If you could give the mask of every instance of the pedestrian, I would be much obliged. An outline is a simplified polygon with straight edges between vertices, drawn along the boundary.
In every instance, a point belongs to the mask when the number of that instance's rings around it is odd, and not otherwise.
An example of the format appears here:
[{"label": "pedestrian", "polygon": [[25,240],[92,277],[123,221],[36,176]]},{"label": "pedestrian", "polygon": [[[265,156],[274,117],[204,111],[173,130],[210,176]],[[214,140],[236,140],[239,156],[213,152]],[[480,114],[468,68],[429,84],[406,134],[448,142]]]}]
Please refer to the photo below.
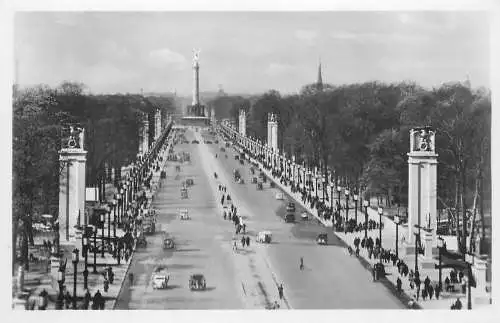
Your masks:
[{"label": "pedestrian", "polygon": [[458,297],[455,303],[455,309],[460,310],[462,309],[462,304],[459,298]]},{"label": "pedestrian", "polygon": [[72,297],[68,290],[66,290],[65,297],[65,308],[68,309],[69,309],[72,301]]},{"label": "pedestrian", "polygon": [[[246,234],[246,223],[244,223],[243,226],[243,234]],[[248,243],[247,244],[248,246]]]},{"label": "pedestrian", "polygon": [[245,241],[246,243],[245,237],[242,237],[241,239],[242,247],[245,247]]},{"label": "pedestrian", "polygon": [[397,279],[397,291],[400,292],[402,291],[402,282],[399,276]]},{"label": "pedestrian", "polygon": [[435,293],[436,299],[439,299],[439,296],[441,291],[441,287],[438,285],[436,285],[435,289]]},{"label": "pedestrian", "polygon": [[44,289],[40,292],[39,296],[40,296],[39,300],[38,309],[41,310],[46,310],[48,303],[48,294],[46,290]]},{"label": "pedestrian", "polygon": [[278,291],[280,299],[281,300],[282,300],[284,295],[283,292],[283,284],[280,284],[279,288],[278,286]]},{"label": "pedestrian", "polygon": [[109,281],[107,277],[104,279],[104,292],[106,292],[107,293],[109,289]]},{"label": "pedestrian", "polygon": [[428,293],[426,288],[425,290],[425,286],[423,290],[422,288],[422,299],[425,301],[427,297]]},{"label": "pedestrian", "polygon": [[430,286],[429,284],[428,290],[429,300],[433,300],[432,299],[434,293],[434,289],[431,284]]},{"label": "pedestrian", "polygon": [[426,279],[424,281],[424,285],[425,289],[429,289],[428,288],[430,284],[430,280],[428,276],[426,276]]},{"label": "pedestrian", "polygon": [[83,309],[88,310],[90,303],[91,299],[91,295],[88,289],[86,289],[86,294],[85,292],[84,298]]},{"label": "pedestrian", "polygon": [[375,265],[373,265],[372,270],[372,277],[374,283],[376,279],[376,270]]},{"label": "pedestrian", "polygon": [[248,248],[250,244],[250,239],[248,235],[246,238],[246,244]]}]

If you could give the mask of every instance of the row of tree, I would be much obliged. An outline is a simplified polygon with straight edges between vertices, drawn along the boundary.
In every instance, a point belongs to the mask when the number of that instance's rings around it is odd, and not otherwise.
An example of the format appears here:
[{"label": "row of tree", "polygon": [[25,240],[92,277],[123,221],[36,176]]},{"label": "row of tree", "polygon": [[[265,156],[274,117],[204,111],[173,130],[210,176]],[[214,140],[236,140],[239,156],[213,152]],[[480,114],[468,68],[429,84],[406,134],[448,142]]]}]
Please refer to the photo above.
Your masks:
[{"label": "row of tree", "polygon": [[[289,156],[295,155],[297,162],[319,167],[324,173],[327,168],[334,171],[336,182],[369,196],[384,196],[388,204],[406,205],[407,201],[408,177],[407,154],[409,150],[409,130],[414,127],[430,126],[436,130],[436,150],[439,155],[438,177],[438,193],[440,206],[447,209],[454,224],[462,251],[466,248],[465,240],[469,216],[475,217],[478,210],[484,225],[484,201],[491,201],[491,171],[490,154],[491,132],[491,104],[490,91],[483,89],[473,89],[461,83],[448,83],[432,89],[426,89],[414,83],[385,84],[380,82],[336,86],[328,85],[319,88],[316,84],[305,85],[299,94],[283,96],[273,90],[258,96],[247,98],[226,96],[213,99],[209,104],[215,107],[217,117],[223,116],[236,120],[240,107],[247,110],[247,133],[265,142],[267,135],[267,113],[277,113],[279,120],[279,146]],[[482,238],[486,234],[482,225]]]},{"label": "row of tree", "polygon": [[83,84],[64,82],[57,89],[42,85],[23,89],[14,88],[13,109],[13,246],[16,245],[18,231],[26,233],[27,228],[20,223],[32,221],[27,216],[50,214],[57,216],[58,212],[59,184],[59,174],[64,165],[60,165],[58,152],[61,148],[63,130],[69,126],[76,124],[85,129],[85,138],[84,147],[87,151],[86,176],[86,186],[92,186],[103,181],[109,175],[111,168],[115,168],[115,173],[119,174],[122,166],[126,165],[135,159],[138,152],[140,129],[144,115],[148,116],[150,128],[148,142],[152,142],[154,135],[154,109],[159,106],[164,117],[173,108],[169,100],[162,100],[161,104],[155,104],[140,95],[87,95]]}]

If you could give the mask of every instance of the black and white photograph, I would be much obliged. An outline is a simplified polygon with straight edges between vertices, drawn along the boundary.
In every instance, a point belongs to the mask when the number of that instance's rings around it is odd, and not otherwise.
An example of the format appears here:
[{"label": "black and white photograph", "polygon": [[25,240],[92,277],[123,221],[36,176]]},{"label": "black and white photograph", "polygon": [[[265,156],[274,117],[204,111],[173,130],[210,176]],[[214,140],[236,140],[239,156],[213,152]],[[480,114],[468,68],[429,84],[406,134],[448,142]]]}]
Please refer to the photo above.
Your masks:
[{"label": "black and white photograph", "polygon": [[[414,10],[372,9],[258,10],[197,10],[137,9],[13,10],[12,14],[12,59],[7,63],[10,110],[5,131],[12,133],[10,170],[6,183],[11,191],[8,249],[5,273],[11,273],[11,311],[188,310],[262,310],[264,319],[269,311],[316,310],[493,311],[492,289],[494,184],[491,167],[494,150],[492,111],[492,12],[485,9]],[[334,320],[315,315],[313,320]]]}]

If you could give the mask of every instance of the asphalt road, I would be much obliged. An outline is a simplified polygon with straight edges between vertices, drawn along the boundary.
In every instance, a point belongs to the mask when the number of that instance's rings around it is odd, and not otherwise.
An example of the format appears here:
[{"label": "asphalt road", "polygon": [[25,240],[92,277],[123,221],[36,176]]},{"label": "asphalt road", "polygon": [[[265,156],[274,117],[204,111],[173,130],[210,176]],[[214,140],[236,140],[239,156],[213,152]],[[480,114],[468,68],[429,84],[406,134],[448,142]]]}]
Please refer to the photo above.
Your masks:
[{"label": "asphalt road", "polygon": [[[231,178],[233,169],[239,169],[246,183],[237,185],[234,181],[228,182],[229,191],[243,200],[241,207],[248,226],[251,231],[271,230],[273,234],[273,243],[265,247],[269,264],[284,286],[284,292],[291,306],[296,309],[402,309],[406,307],[380,283],[374,283],[370,272],[366,271],[355,257],[350,257],[341,243],[331,232],[320,225],[310,216],[308,221],[302,221],[299,215],[303,211],[296,202],[296,224],[285,223],[283,219],[287,202],[287,197],[282,201],[276,200],[275,196],[278,189],[270,188],[269,181],[264,184],[264,190],[258,191],[255,184],[251,184],[250,164],[245,162],[244,167],[234,157],[235,153],[233,149],[226,148],[226,154],[220,151],[222,142],[217,145],[209,145],[211,154],[218,154],[218,159],[227,177]],[[321,246],[316,244],[315,239],[319,233],[328,233],[329,246]],[[299,267],[300,256],[304,258],[305,269],[301,271]]]},{"label": "asphalt road", "polygon": [[[286,300],[292,309],[401,309],[406,307],[381,284],[372,282],[371,273],[365,270],[356,258],[348,256],[345,249],[332,233],[328,231],[329,246],[317,246],[315,239],[318,233],[328,232],[310,217],[309,221],[301,221],[299,216],[302,211],[297,203],[297,224],[284,223],[283,218],[287,201],[275,200],[276,189],[269,188],[269,182],[264,185],[264,191],[256,191],[256,184],[251,184],[251,177],[248,165],[242,166],[235,159],[233,149],[227,149],[228,159],[220,150],[221,144],[190,144],[176,145],[176,152],[187,151],[191,153],[191,165],[184,164],[179,174],[175,174],[174,163],[169,163],[167,170],[168,175],[152,205],[159,210],[158,224],[175,240],[178,248],[174,251],[166,251],[161,248],[162,235],[148,236],[148,248],[138,250],[133,257],[130,270],[135,276],[134,284],[125,283],[116,303],[116,309],[231,309],[262,308],[277,297],[275,282],[283,283]],[[224,173],[222,177],[231,179],[233,169],[239,168],[246,184],[237,184],[230,180],[227,181],[228,192],[240,202],[236,204],[248,227],[248,233],[252,239],[251,247],[243,253],[234,253],[231,249],[231,242],[234,236],[234,227],[228,222],[223,220],[217,207],[218,200],[213,181],[207,167],[208,160]],[[151,285],[151,275],[154,268],[160,264],[166,264],[171,273],[169,287],[165,290],[152,290]],[[207,280],[207,292],[191,292],[188,288],[189,274],[203,273]],[[188,177],[194,178],[195,185],[189,190],[189,199],[181,200],[180,193],[181,181]],[[273,231],[273,243],[267,245],[255,243],[255,235],[262,230]],[[188,221],[180,221],[178,214],[178,208],[188,208],[192,219]],[[299,258],[304,257],[305,270],[299,271]],[[195,134],[188,131],[187,136],[190,142]]]},{"label": "asphalt road", "polygon": [[[241,284],[237,281],[232,252],[229,241],[233,235],[228,228],[220,225],[221,219],[216,216],[215,197],[201,163],[196,144],[180,144],[175,147],[176,152],[187,151],[191,153],[191,164],[184,163],[181,167],[181,172],[177,174],[174,167],[180,163],[168,162],[167,177],[153,202],[153,207],[159,211],[158,220],[162,230],[175,240],[176,246],[174,251],[162,250],[162,233],[147,237],[149,245],[144,249],[138,249],[133,257],[130,270],[134,275],[134,283],[132,287],[127,280],[118,298],[116,309],[240,309],[246,307],[240,296]],[[153,290],[151,286],[151,275],[155,267],[161,264],[167,265],[170,272],[170,279],[167,290]],[[201,273],[205,275],[207,283],[207,291],[190,291],[188,287],[189,276],[196,273]],[[181,199],[180,194],[181,182],[188,177],[194,179],[194,185],[189,190],[189,199]],[[191,220],[180,220],[178,213],[179,208],[188,208]],[[193,139],[192,133],[188,135],[189,140]]]}]

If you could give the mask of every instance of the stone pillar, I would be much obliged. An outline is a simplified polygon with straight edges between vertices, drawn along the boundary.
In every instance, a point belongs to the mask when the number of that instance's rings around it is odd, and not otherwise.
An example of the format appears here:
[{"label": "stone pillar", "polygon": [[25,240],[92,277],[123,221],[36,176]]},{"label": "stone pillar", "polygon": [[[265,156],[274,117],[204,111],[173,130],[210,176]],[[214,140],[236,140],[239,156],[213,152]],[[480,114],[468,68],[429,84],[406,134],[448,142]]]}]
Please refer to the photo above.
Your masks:
[{"label": "stone pillar", "polygon": [[267,143],[270,148],[272,148],[275,153],[278,153],[278,125],[276,115],[272,113],[268,113],[268,125],[267,134],[268,138]]},{"label": "stone pillar", "polygon": [[161,111],[160,109],[156,109],[155,112],[155,140],[156,140],[160,137],[161,133]]},{"label": "stone pillar", "polygon": [[59,184],[59,214],[58,218],[59,224],[60,245],[74,244],[76,240],[76,228],[79,215],[84,217],[81,222],[81,224],[87,223],[85,208],[85,182],[86,156],[87,152],[84,149],[84,129],[71,126],[66,136],[63,136],[62,148],[59,152],[59,157],[61,168]]},{"label": "stone pillar", "polygon": [[149,148],[149,124],[148,115],[146,114],[143,120],[143,148],[142,150],[144,155],[148,152]]},{"label": "stone pillar", "polygon": [[432,232],[432,241],[434,246],[436,243],[437,219],[437,155],[435,152],[435,132],[428,126],[423,128],[415,128],[410,131],[410,150],[408,162],[409,166],[408,217],[408,224],[409,232],[407,241],[409,245],[414,244],[414,238],[413,231],[414,225],[419,225],[424,227]]},{"label": "stone pillar", "polygon": [[239,133],[243,136],[245,137],[246,135],[246,112],[244,109],[240,109],[239,112]]}]

